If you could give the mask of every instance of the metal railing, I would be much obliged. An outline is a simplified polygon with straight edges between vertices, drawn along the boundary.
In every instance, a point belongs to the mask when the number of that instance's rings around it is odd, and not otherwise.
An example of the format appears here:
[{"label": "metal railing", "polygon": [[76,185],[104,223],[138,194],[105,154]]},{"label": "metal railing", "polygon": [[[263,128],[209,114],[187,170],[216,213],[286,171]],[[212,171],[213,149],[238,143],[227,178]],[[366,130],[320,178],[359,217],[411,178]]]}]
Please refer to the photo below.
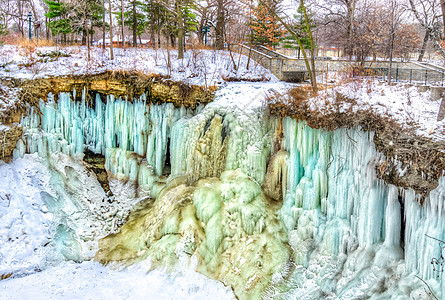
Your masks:
[{"label": "metal railing", "polygon": [[[445,86],[445,76],[444,72],[428,69],[416,69],[394,68],[391,72],[391,80],[397,82],[408,82],[414,84],[419,84],[435,86]],[[389,74],[389,68],[378,68],[367,67],[363,68],[353,68],[353,76],[374,76],[384,80],[388,80]]]},{"label": "metal railing", "polygon": [[[244,45],[232,45],[233,50],[240,52],[245,55],[249,55],[262,66],[269,69],[280,79],[285,79],[284,73],[301,72],[306,72],[306,68],[304,60],[289,58],[281,54],[263,47],[250,48]],[[445,70],[435,69],[428,67],[422,68],[421,64],[416,64],[407,62],[403,63],[399,63],[395,62],[391,72],[391,79],[395,82],[408,82],[414,84],[419,84],[445,87]],[[328,71],[347,71],[352,69],[353,76],[373,76],[379,79],[387,80],[389,76],[389,71],[388,62],[379,61],[375,62],[365,62],[365,67],[359,66],[357,62],[345,61],[340,61],[316,60],[316,73],[324,73]],[[419,68],[404,68],[413,66],[415,67],[419,66]]]}]

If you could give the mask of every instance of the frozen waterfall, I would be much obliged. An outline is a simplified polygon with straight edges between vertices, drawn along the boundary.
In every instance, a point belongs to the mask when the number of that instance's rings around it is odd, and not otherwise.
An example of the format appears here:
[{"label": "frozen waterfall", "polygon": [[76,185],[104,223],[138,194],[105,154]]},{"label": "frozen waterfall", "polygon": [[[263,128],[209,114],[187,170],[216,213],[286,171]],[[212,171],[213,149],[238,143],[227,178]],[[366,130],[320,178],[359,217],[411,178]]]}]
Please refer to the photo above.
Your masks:
[{"label": "frozen waterfall", "polygon": [[[111,176],[133,182],[153,198],[161,198],[162,190],[176,178],[184,177],[185,185],[197,184],[197,190],[186,200],[194,203],[198,218],[210,235],[212,223],[221,226],[221,219],[212,218],[222,207],[220,196],[204,196],[215,190],[225,197],[228,170],[239,170],[239,195],[253,191],[258,195],[261,186],[269,198],[282,198],[278,215],[292,251],[287,258],[289,264],[276,265],[269,284],[264,286],[263,297],[310,299],[326,298],[339,299],[418,297],[418,291],[427,287],[415,275],[427,282],[437,296],[445,295],[442,248],[445,237],[445,178],[441,178],[438,186],[425,200],[422,207],[414,190],[400,188],[387,184],[376,176],[377,165],[387,159],[375,149],[372,132],[365,132],[358,128],[327,131],[308,127],[305,123],[287,117],[281,120],[269,115],[260,107],[246,111],[215,104],[193,110],[175,107],[172,103],[150,104],[145,94],[133,100],[95,94],[94,101],[84,90],[81,101],[75,102],[72,93],[60,93],[57,102],[52,94],[46,101],[40,100],[40,108],[30,107],[27,115],[22,118],[24,133],[14,153],[15,158],[23,157],[25,153],[36,153],[43,158],[58,152],[80,159],[86,149],[105,156],[105,166]],[[262,212],[261,217],[241,212],[247,235],[262,234],[267,223],[257,223],[267,214]],[[214,254],[223,246],[226,236],[216,227],[217,238],[208,246]],[[215,181],[204,182],[199,180],[208,178],[222,178]],[[246,178],[255,183],[256,187],[249,187]],[[176,246],[180,238],[168,240]],[[268,201],[264,195],[261,201],[259,207]],[[205,204],[206,197],[217,204]],[[432,259],[437,259],[437,265],[431,265]]]}]

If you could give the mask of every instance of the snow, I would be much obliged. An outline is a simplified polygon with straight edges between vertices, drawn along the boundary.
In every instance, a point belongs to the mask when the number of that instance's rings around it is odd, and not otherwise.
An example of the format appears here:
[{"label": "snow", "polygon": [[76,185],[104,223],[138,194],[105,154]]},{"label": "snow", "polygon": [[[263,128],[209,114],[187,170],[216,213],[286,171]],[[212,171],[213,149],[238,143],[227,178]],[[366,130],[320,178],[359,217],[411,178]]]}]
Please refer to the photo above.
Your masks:
[{"label": "snow", "polygon": [[45,159],[35,155],[27,155],[22,159],[17,159],[9,164],[0,165],[0,275],[12,273],[16,276],[21,276],[42,270],[49,266],[66,259],[78,261],[92,258],[97,250],[97,240],[116,230],[116,222],[121,223],[140,199],[134,198],[123,201],[118,199],[110,204],[93,173],[87,170],[84,164],[58,152]]},{"label": "snow", "polygon": [[[113,225],[128,214],[138,199],[133,197],[117,199],[110,203],[101,201],[105,196],[94,176],[88,172],[83,164],[59,153],[47,159],[39,158],[36,154],[15,160],[10,164],[0,164],[0,275],[12,274],[11,278],[0,281],[0,299],[84,299],[88,298],[101,299],[144,299],[148,298],[162,299],[234,299],[232,291],[221,283],[207,278],[191,270],[179,269],[172,272],[161,270],[152,271],[148,261],[124,270],[117,270],[89,260],[93,257],[97,249],[97,240],[105,235],[114,231]],[[59,230],[63,224],[64,228],[63,235]]]},{"label": "snow", "polygon": [[[417,134],[428,137],[436,141],[445,140],[445,120],[437,121],[437,117],[440,107],[442,99],[433,100],[431,97],[431,88],[425,87],[425,92],[421,92],[422,87],[418,86],[400,83],[390,86],[378,80],[367,78],[359,78],[358,80],[352,81],[321,91],[318,96],[311,100],[311,109],[320,109],[321,112],[328,114],[335,111],[336,92],[355,100],[357,103],[350,103],[344,102],[340,111],[345,112],[352,106],[354,112],[361,111],[373,111],[383,116],[388,116],[395,120],[402,126],[407,128],[412,126],[416,128]],[[340,79],[333,74],[328,79],[328,81],[340,81]]]},{"label": "snow", "polygon": [[5,85],[2,85],[0,81],[0,115],[7,112],[12,109],[14,109],[18,98],[18,91],[16,88],[12,88]]},{"label": "snow", "polygon": [[[290,245],[294,248],[297,267],[291,274],[290,285],[294,281],[300,286],[288,292],[288,296],[320,298],[326,289],[333,298],[351,299],[372,295],[379,283],[392,284],[382,297],[413,296],[425,287],[412,276],[419,273],[436,291],[445,290],[444,280],[438,280],[427,262],[438,253],[438,244],[425,238],[426,232],[443,239],[443,204],[445,185],[443,178],[424,206],[419,205],[412,190],[405,190],[404,217],[401,213],[396,187],[386,185],[375,177],[375,166],[382,157],[373,147],[372,134],[365,134],[358,129],[340,129],[330,133],[309,128],[301,122],[285,118],[283,130],[283,144],[288,153],[285,162],[289,167],[283,204],[280,215],[289,232]],[[97,240],[115,230],[115,224],[121,222],[140,199],[132,197],[117,197],[109,204],[94,175],[82,164],[61,153],[40,157],[35,153],[0,166],[0,275],[12,273],[15,278],[0,281],[1,299],[85,298],[104,299],[152,298],[169,299],[233,298],[232,291],[219,283],[189,270],[178,269],[171,273],[161,270],[150,271],[152,266],[139,264],[123,270],[115,270],[90,261],[97,249]],[[231,63],[226,51],[214,57],[212,51],[202,51],[203,60],[194,61],[193,52],[189,51],[183,65],[174,59],[171,76],[176,80],[209,85],[215,83],[220,85],[214,102],[179,120],[171,114],[158,116],[153,126],[170,122],[171,135],[180,132],[171,142],[172,170],[181,175],[195,171],[186,165],[200,138],[206,132],[206,123],[217,115],[224,116],[224,126],[228,129],[230,141],[225,170],[240,169],[259,183],[263,182],[266,171],[267,157],[272,150],[275,121],[264,111],[264,96],[273,90],[283,93],[295,85],[277,82],[271,75],[271,82],[251,83],[223,83],[223,76],[230,76],[234,70],[225,70]],[[443,122],[435,121],[440,102],[430,100],[430,92],[419,92],[418,88],[401,85],[387,86],[372,80],[365,79],[347,83],[325,91],[311,101],[313,108],[322,107],[328,113],[333,107],[336,91],[355,99],[358,104],[354,109],[364,110],[371,109],[383,115],[388,114],[406,126],[415,122],[419,134],[443,141]],[[16,54],[11,46],[5,46],[0,51],[11,50],[10,73],[18,78],[78,74],[120,69],[168,74],[164,51],[159,51],[157,64],[154,51],[141,49],[116,50],[116,61],[111,63],[101,49],[93,49],[93,62],[86,63],[84,49],[68,48],[70,57],[47,63],[39,63],[30,68],[18,69],[17,62],[25,60],[26,56]],[[405,252],[409,254],[402,259],[402,251],[398,246],[403,216],[406,222]],[[243,74],[245,78],[255,79],[259,72]],[[168,112],[167,104],[152,109]],[[37,151],[36,139],[27,145]],[[349,145],[352,136],[360,146]],[[158,141],[166,148],[166,136]],[[160,173],[166,157],[160,159]],[[347,111],[349,103],[344,103],[342,109]],[[0,70],[0,76],[7,76],[5,70]],[[209,61],[210,70],[203,69]],[[61,141],[75,142],[64,137]],[[330,275],[338,277],[334,282]]]},{"label": "snow", "polygon": [[[66,47],[62,48],[50,47],[29,48],[10,45],[0,46],[0,77],[10,77],[27,79],[53,76],[94,74],[109,71],[125,71],[140,72],[146,74],[156,74],[169,75],[173,80],[182,81],[192,84],[208,86],[224,82],[224,78],[234,77],[249,81],[268,80],[277,81],[276,77],[268,70],[252,61],[249,70],[246,69],[248,58],[233,51],[233,58],[237,67],[235,69],[228,51],[218,51],[194,49],[190,49],[185,52],[183,60],[177,60],[177,50],[170,50],[171,68],[168,63],[169,59],[167,50],[159,50],[135,48],[114,48],[114,60],[110,60],[109,50],[95,47],[91,48],[91,60],[87,59],[87,47]],[[50,58],[48,54],[59,52],[67,57]]]},{"label": "snow", "polygon": [[257,110],[264,107],[264,99],[267,94],[273,91],[283,92],[295,85],[284,82],[274,82],[242,83],[234,82],[226,84],[217,90],[215,100],[209,104],[212,107],[225,107],[244,111],[251,110]]},{"label": "snow", "polygon": [[231,289],[225,286],[220,282],[206,278],[204,275],[188,270],[178,271],[171,274],[161,270],[148,271],[145,266],[137,265],[125,270],[115,270],[103,266],[96,262],[89,261],[81,263],[65,262],[41,272],[25,277],[0,281],[1,299],[45,300],[50,299],[95,299],[99,300],[118,299],[215,299],[235,299]]}]

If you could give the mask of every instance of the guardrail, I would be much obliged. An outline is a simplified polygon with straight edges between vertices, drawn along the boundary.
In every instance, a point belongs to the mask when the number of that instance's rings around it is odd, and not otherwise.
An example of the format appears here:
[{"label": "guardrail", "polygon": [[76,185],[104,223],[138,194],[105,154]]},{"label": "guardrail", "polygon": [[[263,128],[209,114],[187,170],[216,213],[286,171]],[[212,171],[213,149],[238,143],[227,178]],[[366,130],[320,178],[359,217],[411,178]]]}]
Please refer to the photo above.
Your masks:
[{"label": "guardrail", "polygon": [[249,56],[259,64],[264,67],[268,69],[276,76],[282,81],[282,71],[283,59],[271,56],[266,53],[261,52],[255,49],[248,47],[244,45],[233,45],[231,46],[234,51],[242,52],[240,53],[247,56],[251,55]]},{"label": "guardrail", "polygon": [[[281,80],[288,81],[301,81],[307,78],[308,74],[304,60],[286,56],[262,46],[250,47],[242,45],[232,45],[233,50],[250,57],[258,63],[269,70]],[[438,68],[427,67],[415,62],[393,62],[391,77],[396,82],[405,82],[436,86],[444,86],[445,82],[445,72]],[[315,73],[324,73],[328,71],[345,71],[352,70],[354,76],[374,76],[382,79],[387,80],[389,75],[389,63],[384,61],[369,61],[364,63],[364,66],[359,66],[358,62],[349,61],[327,60],[315,60]]]},{"label": "guardrail", "polygon": [[[391,80],[397,82],[405,82],[421,84],[425,85],[438,86],[445,86],[445,76],[444,72],[428,69],[415,69],[393,68],[391,71]],[[389,76],[389,68],[368,68],[357,68],[353,69],[353,74],[356,76],[373,76],[378,77],[382,79],[387,80]]]}]

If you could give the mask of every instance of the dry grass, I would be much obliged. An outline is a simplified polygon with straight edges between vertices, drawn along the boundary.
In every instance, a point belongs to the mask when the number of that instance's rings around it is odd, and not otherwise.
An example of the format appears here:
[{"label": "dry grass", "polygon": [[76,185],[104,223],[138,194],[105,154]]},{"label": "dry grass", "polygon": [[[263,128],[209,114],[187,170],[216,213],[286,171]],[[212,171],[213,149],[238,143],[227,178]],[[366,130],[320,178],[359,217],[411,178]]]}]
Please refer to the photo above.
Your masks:
[{"label": "dry grass", "polygon": [[53,40],[41,39],[37,40],[20,37],[21,38],[7,39],[5,43],[10,44],[20,46],[24,48],[35,47],[33,48],[40,47],[51,47],[55,46],[55,44]]},{"label": "dry grass", "polygon": [[[277,93],[271,94],[266,98],[266,104],[272,114],[282,118],[288,116],[298,120],[305,120],[310,127],[332,131],[341,128],[360,128],[366,131],[375,131],[374,140],[377,150],[384,154],[388,160],[377,167],[377,175],[384,180],[397,186],[414,189],[420,195],[427,196],[431,190],[438,186],[438,180],[442,175],[445,169],[445,153],[442,152],[444,145],[416,133],[416,124],[400,124],[391,116],[387,114],[382,115],[376,112],[370,107],[364,108],[359,105],[355,99],[349,98],[342,94],[336,92],[334,101],[328,102],[322,107],[311,107],[311,94],[308,87],[298,87],[289,90],[286,94],[282,95]],[[402,162],[402,169],[407,167],[407,172],[401,177],[398,171],[398,162]],[[368,83],[365,81],[357,81],[355,85],[360,86]]]},{"label": "dry grass", "polygon": [[55,44],[53,40],[41,39],[38,40],[25,38],[18,38],[8,44],[11,44],[23,47],[51,47],[55,46]]}]

